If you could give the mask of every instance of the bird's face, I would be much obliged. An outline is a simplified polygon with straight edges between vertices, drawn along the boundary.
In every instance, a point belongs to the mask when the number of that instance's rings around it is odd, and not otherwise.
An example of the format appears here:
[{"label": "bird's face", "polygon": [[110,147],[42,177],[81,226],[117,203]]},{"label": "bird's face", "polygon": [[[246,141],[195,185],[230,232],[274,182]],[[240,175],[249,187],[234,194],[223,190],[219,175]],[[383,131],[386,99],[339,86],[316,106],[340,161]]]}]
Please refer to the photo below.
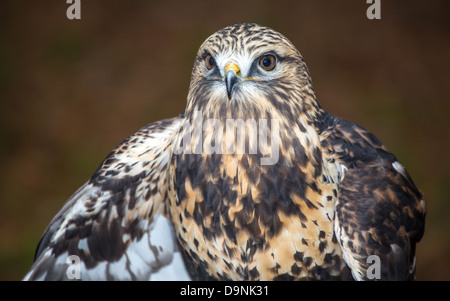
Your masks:
[{"label": "bird's face", "polygon": [[313,90],[307,69],[300,54],[293,44],[282,35],[272,29],[254,24],[239,24],[227,27],[210,36],[202,45],[197,54],[192,74],[190,90],[186,112],[201,111],[215,112],[215,116],[228,112],[233,109],[243,111],[271,111],[283,109],[292,110],[292,106],[300,106],[302,101],[302,90],[306,88]]},{"label": "bird's face", "polygon": [[225,94],[229,100],[233,99],[240,99],[245,95],[249,96],[257,94],[264,87],[264,83],[275,80],[280,77],[283,72],[283,65],[282,63],[283,57],[272,49],[263,49],[251,53],[247,51],[243,52],[232,52],[230,51],[218,53],[205,49],[202,57],[204,61],[204,68],[203,72],[206,80],[210,82],[212,93],[216,93],[224,98]]}]

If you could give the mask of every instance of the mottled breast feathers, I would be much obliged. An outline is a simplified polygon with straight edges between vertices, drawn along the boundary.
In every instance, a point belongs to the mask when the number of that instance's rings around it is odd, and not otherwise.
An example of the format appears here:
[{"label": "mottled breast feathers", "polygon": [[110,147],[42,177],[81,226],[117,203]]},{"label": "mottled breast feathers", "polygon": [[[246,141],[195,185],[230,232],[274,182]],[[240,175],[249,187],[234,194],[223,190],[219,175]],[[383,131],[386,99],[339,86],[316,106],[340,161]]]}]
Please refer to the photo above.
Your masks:
[{"label": "mottled breast feathers", "polygon": [[199,49],[195,58],[185,112],[178,117],[149,124],[122,142],[103,162],[89,181],[70,198],[48,226],[37,248],[35,260],[25,280],[71,280],[67,272],[73,263],[72,255],[80,260],[80,280],[372,280],[403,280],[415,278],[415,247],[423,235],[425,218],[425,202],[423,196],[396,157],[388,151],[374,135],[351,122],[332,116],[320,106],[315,96],[309,71],[300,53],[287,38],[270,28],[254,24],[237,24],[225,28],[208,37]]}]

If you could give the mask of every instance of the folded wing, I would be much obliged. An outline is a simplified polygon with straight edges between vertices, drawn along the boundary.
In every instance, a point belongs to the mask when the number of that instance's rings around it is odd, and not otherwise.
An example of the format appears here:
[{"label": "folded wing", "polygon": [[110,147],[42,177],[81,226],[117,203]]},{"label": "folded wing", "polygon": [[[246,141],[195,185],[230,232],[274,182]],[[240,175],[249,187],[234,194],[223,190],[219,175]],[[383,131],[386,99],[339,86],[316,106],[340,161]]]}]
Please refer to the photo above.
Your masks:
[{"label": "folded wing", "polygon": [[43,235],[37,249],[34,262],[24,280],[67,280],[71,279],[92,280],[134,280],[189,279],[178,249],[172,224],[165,215],[165,205],[167,197],[168,177],[168,168],[172,150],[171,143],[173,135],[177,132],[180,122],[178,117],[149,124],[125,140],[111,152],[88,182],[75,192],[53,219]]},{"label": "folded wing", "polygon": [[343,170],[339,187],[338,200],[336,204],[335,229],[336,235],[342,248],[344,260],[351,269],[353,277],[357,280],[411,280],[415,278],[415,246],[424,233],[425,203],[423,195],[416,187],[406,171],[393,154],[388,151],[375,136],[353,123],[337,118],[334,125],[329,128],[323,143],[328,146],[330,156]]}]

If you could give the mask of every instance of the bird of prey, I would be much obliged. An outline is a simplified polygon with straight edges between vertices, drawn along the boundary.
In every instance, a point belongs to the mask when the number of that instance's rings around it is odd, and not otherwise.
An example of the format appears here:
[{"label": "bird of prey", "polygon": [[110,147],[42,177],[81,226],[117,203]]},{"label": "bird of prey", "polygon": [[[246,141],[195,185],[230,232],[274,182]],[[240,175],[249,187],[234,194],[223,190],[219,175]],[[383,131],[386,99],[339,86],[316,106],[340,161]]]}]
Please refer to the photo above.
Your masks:
[{"label": "bird of prey", "polygon": [[353,123],[331,115],[320,106],[315,95],[309,71],[300,53],[288,39],[273,29],[255,24],[237,24],[222,29],[212,35],[201,45],[195,58],[185,110],[177,117],[149,124],[126,139],[109,154],[91,178],[72,195],[50,223],[38,245],[34,262],[24,280],[214,280],[410,280],[415,278],[415,247],[424,233],[425,199],[399,161],[373,134]]}]

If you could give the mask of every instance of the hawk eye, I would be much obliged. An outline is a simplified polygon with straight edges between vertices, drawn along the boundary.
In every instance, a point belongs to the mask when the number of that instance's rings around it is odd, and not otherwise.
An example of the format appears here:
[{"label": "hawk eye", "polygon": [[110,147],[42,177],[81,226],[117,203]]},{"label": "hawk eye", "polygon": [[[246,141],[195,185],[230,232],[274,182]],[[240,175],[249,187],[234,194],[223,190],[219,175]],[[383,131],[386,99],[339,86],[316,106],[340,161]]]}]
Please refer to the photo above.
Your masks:
[{"label": "hawk eye", "polygon": [[273,55],[264,55],[259,59],[259,63],[260,67],[267,71],[271,71],[275,68],[276,64],[276,57]]},{"label": "hawk eye", "polygon": [[207,54],[204,59],[205,63],[207,69],[210,70],[215,67],[216,63],[214,58],[209,54]]}]

